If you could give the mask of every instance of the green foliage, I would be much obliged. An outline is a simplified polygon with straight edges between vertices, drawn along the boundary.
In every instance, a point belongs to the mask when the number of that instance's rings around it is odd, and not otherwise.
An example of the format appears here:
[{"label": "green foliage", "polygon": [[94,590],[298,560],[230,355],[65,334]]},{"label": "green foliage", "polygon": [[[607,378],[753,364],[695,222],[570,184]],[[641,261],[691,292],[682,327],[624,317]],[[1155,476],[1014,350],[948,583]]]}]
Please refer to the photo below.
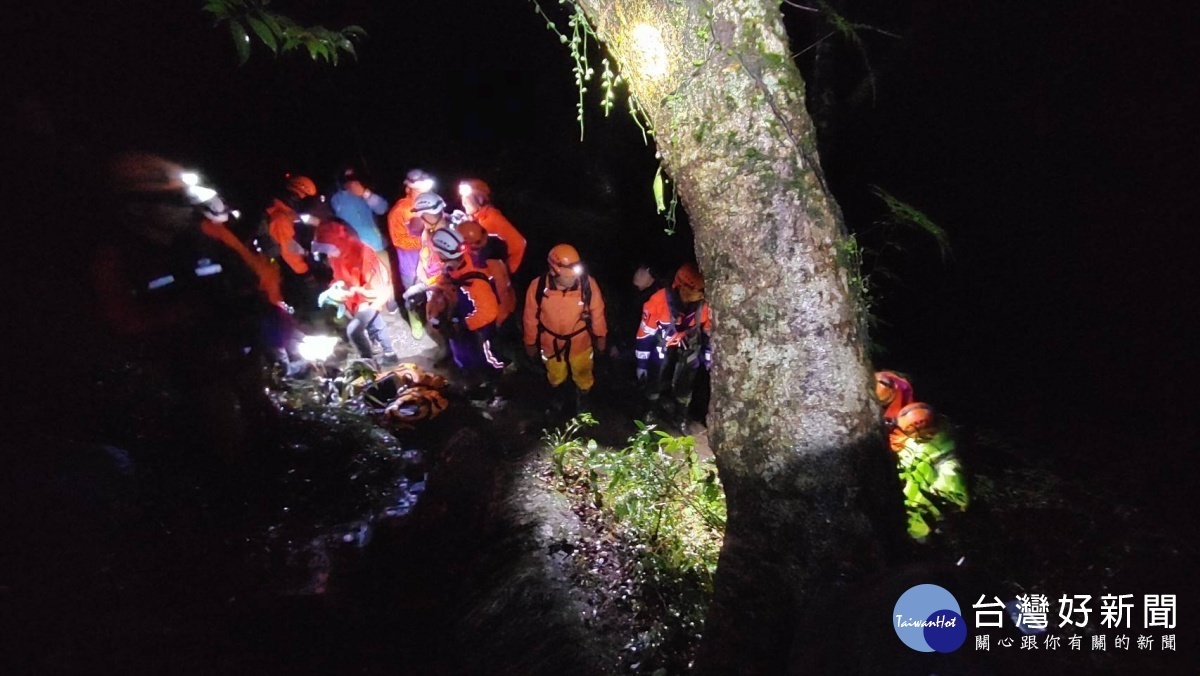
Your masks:
[{"label": "green foliage", "polygon": [[870,277],[864,270],[863,260],[864,252],[855,235],[848,232],[846,238],[838,245],[837,252],[839,263],[847,272],[850,289],[857,301],[860,314],[868,325],[874,324],[874,316],[872,310],[874,304]]},{"label": "green foliage", "polygon": [[675,234],[675,228],[677,220],[676,211],[678,204],[678,193],[672,188],[670,192],[670,202],[666,201],[666,185],[670,183],[670,179],[666,177],[661,164],[653,180],[652,189],[656,204],[657,212],[664,217],[667,222],[666,232],[669,236]]},{"label": "green foliage", "polygon": [[[944,261],[951,253],[948,236],[944,230],[918,209],[898,199],[877,186],[872,186],[872,192],[883,201],[887,210],[884,216],[874,222],[873,226],[856,234],[852,233],[837,246],[838,263],[846,270],[850,287],[858,302],[860,315],[867,326],[875,326],[879,320],[873,313],[876,293],[876,278],[895,279],[896,275],[880,262],[886,252],[905,250],[897,234],[899,230],[913,230],[933,236]],[[882,352],[881,346],[872,343],[869,347],[873,352]]]},{"label": "green foliage", "polygon": [[877,224],[885,227],[894,226],[904,227],[918,230],[933,237],[944,261],[951,256],[948,233],[922,212],[909,204],[902,202],[886,191],[876,186],[872,186],[872,192],[883,201],[888,210],[888,215]]},{"label": "green foliage", "polygon": [[555,473],[564,489],[581,488],[592,506],[602,511],[618,532],[636,543],[642,564],[653,570],[653,576],[694,585],[710,595],[726,520],[725,498],[713,460],[698,460],[693,437],[676,437],[638,421],[638,431],[621,450],[599,446],[594,440],[581,441],[579,433],[596,422],[586,413],[543,437],[551,449]]},{"label": "green foliage", "polygon": [[302,26],[283,15],[267,10],[270,0],[207,0],[202,9],[214,17],[217,24],[227,23],[241,64],[249,59],[251,48],[251,33],[276,56],[289,52],[305,50],[314,61],[320,60],[336,66],[342,53],[358,58],[353,41],[367,36],[365,30],[358,26],[351,25],[336,31],[319,26]]},{"label": "green foliage", "polygon": [[[584,97],[588,90],[586,83],[592,80],[595,73],[590,61],[589,50],[589,43],[600,44],[582,8],[576,3],[565,0],[559,0],[560,5],[569,6],[569,16],[567,20],[570,35],[560,31],[556,23],[546,12],[537,0],[531,0],[536,12],[546,21],[546,27],[557,35],[562,43],[568,46],[573,63],[572,71],[578,92],[577,109],[577,120],[580,126],[580,141],[584,139]],[[615,87],[623,81],[620,75],[612,70],[608,57],[602,57],[601,87],[604,93],[601,104],[607,117],[615,101]]]}]

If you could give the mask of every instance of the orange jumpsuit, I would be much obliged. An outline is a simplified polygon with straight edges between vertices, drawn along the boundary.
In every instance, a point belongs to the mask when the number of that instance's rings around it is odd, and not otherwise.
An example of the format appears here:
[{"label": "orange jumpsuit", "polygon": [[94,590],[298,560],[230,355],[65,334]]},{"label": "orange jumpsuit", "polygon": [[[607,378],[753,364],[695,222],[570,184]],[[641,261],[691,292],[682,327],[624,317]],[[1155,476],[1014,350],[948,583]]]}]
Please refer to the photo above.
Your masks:
[{"label": "orange jumpsuit", "polygon": [[442,260],[434,251],[432,245],[432,231],[444,227],[450,227],[449,220],[443,217],[442,221],[434,228],[425,227],[423,221],[421,225],[423,229],[420,238],[420,246],[418,264],[416,272],[416,281],[431,287],[442,272]]},{"label": "orange jumpsuit", "polygon": [[407,196],[401,198],[392,206],[387,215],[387,221],[389,237],[397,250],[414,251],[419,250],[421,246],[420,232],[414,233],[409,229],[409,225],[417,215],[413,209],[414,198]]},{"label": "orange jumpsuit", "polygon": [[506,264],[506,256],[503,243],[497,238],[489,237],[487,242],[482,248],[474,249],[469,252],[473,266],[482,270],[489,276],[499,304],[496,324],[500,326],[516,309],[516,291],[512,284],[511,277]]},{"label": "orange jumpsuit", "polygon": [[296,212],[277,198],[266,210],[269,219],[268,230],[270,235],[277,243],[280,248],[281,256],[287,265],[298,275],[305,275],[309,270],[304,250],[295,240],[295,228],[294,223],[297,218]]},{"label": "orange jumpsuit", "polygon": [[515,273],[519,267],[524,255],[526,247],[526,240],[499,210],[489,203],[470,216],[481,225],[488,234],[498,237],[505,242],[508,251],[507,266],[510,274]]},{"label": "orange jumpsuit", "polygon": [[452,271],[444,268],[426,308],[430,324],[445,332],[452,355],[457,366],[470,373],[496,373],[506,365],[493,352],[492,341],[495,332],[498,309],[497,299],[485,272],[473,265],[468,257],[464,266]]},{"label": "orange jumpsuit", "polygon": [[607,336],[604,301],[597,283],[589,276],[582,281],[590,287],[590,303],[585,307],[580,283],[565,291],[557,289],[548,274],[531,282],[527,292],[523,317],[524,343],[528,346],[538,345],[551,385],[557,387],[570,375],[579,389],[586,393],[594,385],[593,364],[593,336],[598,339]]},{"label": "orange jumpsuit", "polygon": [[274,305],[279,306],[284,302],[281,290],[280,272],[263,256],[250,251],[224,224],[205,219],[201,225],[201,230],[207,235],[223,243],[236,252],[243,262],[254,271],[259,281],[259,288],[270,302]]}]

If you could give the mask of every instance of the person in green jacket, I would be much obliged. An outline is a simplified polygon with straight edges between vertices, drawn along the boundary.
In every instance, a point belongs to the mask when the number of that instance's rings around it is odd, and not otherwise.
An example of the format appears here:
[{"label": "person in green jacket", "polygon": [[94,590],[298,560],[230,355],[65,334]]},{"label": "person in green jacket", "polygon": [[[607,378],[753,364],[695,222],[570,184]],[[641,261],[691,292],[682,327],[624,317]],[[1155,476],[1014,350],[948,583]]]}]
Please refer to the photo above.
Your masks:
[{"label": "person in green jacket", "polygon": [[955,441],[932,408],[925,403],[915,402],[903,408],[896,418],[896,427],[904,436],[903,444],[896,450],[899,475],[902,482],[910,536],[919,542],[924,542],[946,511],[965,510],[969,504],[966,475],[956,453]]}]

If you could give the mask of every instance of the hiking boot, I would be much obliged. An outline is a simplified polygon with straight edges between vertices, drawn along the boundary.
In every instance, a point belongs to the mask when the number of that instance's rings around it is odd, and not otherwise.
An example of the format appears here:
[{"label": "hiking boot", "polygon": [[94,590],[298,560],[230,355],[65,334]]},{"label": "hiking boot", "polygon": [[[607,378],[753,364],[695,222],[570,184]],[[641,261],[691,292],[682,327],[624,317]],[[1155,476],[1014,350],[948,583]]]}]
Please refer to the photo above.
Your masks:
[{"label": "hiking boot", "polygon": [[395,365],[400,362],[396,353],[391,351],[387,351],[382,354],[379,360],[379,365]]}]

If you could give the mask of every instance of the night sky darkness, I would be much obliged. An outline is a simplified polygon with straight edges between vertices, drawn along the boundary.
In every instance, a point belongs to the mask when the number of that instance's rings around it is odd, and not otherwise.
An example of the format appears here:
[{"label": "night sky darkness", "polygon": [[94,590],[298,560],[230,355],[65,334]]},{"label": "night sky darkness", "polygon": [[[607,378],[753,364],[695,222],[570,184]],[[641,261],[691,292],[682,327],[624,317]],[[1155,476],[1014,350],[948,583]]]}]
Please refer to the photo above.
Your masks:
[{"label": "night sky darkness", "polygon": [[[1195,482],[1196,304],[1192,244],[1199,211],[1196,11],[1128,2],[980,3],[915,0],[907,3],[860,3],[858,19],[907,36],[901,42],[873,34],[865,39],[878,76],[874,104],[843,105],[830,139],[822,139],[824,164],[852,228],[871,246],[870,225],[881,213],[867,189],[876,184],[921,209],[949,232],[954,257],[943,264],[930,239],[902,234],[906,252],[885,254],[878,262],[896,278],[876,274],[880,326],[873,337],[888,350],[878,364],[912,373],[920,395],[965,424],[998,430],[1087,474],[1133,467],[1143,492],[1179,505]],[[604,121],[592,101],[586,142],[579,143],[568,53],[524,0],[409,2],[288,2],[329,26],[359,23],[371,34],[354,61],[332,70],[297,54],[274,62],[258,43],[249,64],[238,68],[228,32],[214,29],[196,2],[29,3],[8,23],[20,52],[10,93],[40,97],[63,145],[96,153],[123,147],[150,149],[197,164],[235,201],[252,206],[284,171],[304,171],[328,186],[340,162],[365,163],[378,192],[394,199],[404,170],[419,165],[449,182],[459,176],[478,175],[493,184],[499,206],[531,237],[533,262],[561,235],[578,243],[614,296],[628,284],[630,242],[646,242],[638,257],[682,258],[690,245],[687,232],[668,239],[654,213],[650,187],[656,162],[623,109]],[[804,12],[788,13],[797,51],[823,33]],[[843,65],[833,90],[845,93],[862,79],[852,53],[838,49]]]}]

